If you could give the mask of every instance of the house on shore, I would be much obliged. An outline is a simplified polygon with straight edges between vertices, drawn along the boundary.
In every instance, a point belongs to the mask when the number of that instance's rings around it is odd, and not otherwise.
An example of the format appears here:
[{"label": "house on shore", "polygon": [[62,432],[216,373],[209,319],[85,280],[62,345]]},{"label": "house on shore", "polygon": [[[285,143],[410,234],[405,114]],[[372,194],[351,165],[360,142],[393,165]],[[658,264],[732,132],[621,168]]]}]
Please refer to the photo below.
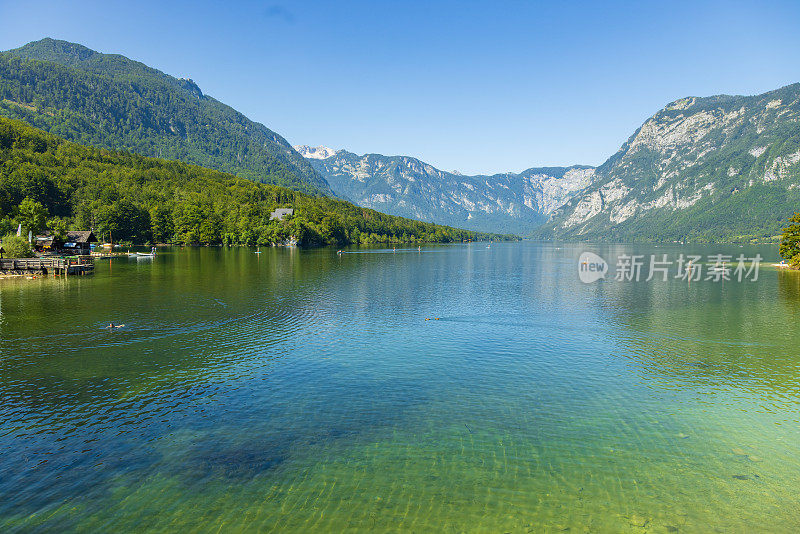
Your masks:
[{"label": "house on shore", "polygon": [[53,235],[38,235],[33,238],[32,244],[33,248],[36,252],[47,254],[54,254],[58,252],[56,247],[61,244]]},{"label": "house on shore", "polygon": [[84,255],[89,255],[91,251],[91,243],[98,242],[92,231],[68,231],[64,239],[60,239],[50,235],[44,235],[36,236],[33,244],[35,249],[39,252],[45,254]]},{"label": "house on shore", "polygon": [[270,216],[270,220],[281,220],[288,216],[288,217],[292,216],[294,212],[294,208],[279,208],[272,212]]},{"label": "house on shore", "polygon": [[89,255],[91,252],[91,243],[95,243],[98,241],[92,231],[68,231],[66,235],[62,249],[63,253],[75,255]]}]

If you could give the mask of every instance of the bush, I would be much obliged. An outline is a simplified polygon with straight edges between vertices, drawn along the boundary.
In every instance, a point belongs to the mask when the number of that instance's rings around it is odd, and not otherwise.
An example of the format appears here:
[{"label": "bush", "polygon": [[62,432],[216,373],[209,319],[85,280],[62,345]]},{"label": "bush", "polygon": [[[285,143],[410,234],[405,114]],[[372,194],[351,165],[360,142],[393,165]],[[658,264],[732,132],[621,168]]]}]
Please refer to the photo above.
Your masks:
[{"label": "bush", "polygon": [[2,247],[5,251],[4,257],[13,258],[24,258],[33,257],[33,252],[29,242],[28,242],[26,238],[13,234],[9,234],[2,238]]},{"label": "bush", "polygon": [[790,262],[795,261],[800,252],[800,213],[796,213],[788,219],[789,225],[783,230],[782,239],[780,244],[779,253],[782,257]]}]

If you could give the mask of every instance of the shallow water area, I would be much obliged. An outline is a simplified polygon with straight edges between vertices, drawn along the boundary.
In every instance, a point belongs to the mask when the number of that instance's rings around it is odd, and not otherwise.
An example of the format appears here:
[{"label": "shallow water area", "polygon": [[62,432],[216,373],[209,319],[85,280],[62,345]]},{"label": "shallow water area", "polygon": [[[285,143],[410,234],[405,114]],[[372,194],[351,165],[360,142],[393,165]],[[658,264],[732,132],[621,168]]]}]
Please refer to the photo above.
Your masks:
[{"label": "shallow water area", "polygon": [[0,296],[0,531],[219,531],[670,532],[749,531],[796,532],[800,527],[800,372],[800,275],[763,266],[757,282],[616,281],[612,272],[602,281],[584,285],[578,278],[578,256],[587,249],[611,261],[621,254],[759,254],[774,262],[774,248],[727,246],[585,245],[523,242],[486,244],[334,250],[215,248],[165,250],[155,258],[98,260],[94,276],[1,281]]}]

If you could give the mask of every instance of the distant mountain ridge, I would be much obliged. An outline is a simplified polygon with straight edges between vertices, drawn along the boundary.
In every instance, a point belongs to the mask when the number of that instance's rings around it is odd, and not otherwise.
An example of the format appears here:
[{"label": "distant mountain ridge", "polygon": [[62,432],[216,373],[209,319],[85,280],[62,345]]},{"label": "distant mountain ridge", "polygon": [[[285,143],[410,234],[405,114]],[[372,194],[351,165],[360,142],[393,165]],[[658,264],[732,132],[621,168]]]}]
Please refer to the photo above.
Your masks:
[{"label": "distant mountain ridge", "polygon": [[314,194],[332,194],[327,182],[278,134],[207,95],[192,80],[172,77],[148,66],[120,55],[100,53],[78,44],[46,38],[0,54],[0,116],[21,120],[71,141],[114,149],[124,149],[144,155],[178,160],[234,174],[257,181],[279,185]]},{"label": "distant mountain ridge", "polygon": [[550,220],[540,231],[540,236],[573,239],[727,241],[765,240],[778,234],[786,218],[800,209],[800,82],[756,96],[736,96],[688,97],[672,102],[647,120],[612,157],[597,169],[597,180],[555,212]]},{"label": "distant mountain ridge", "polygon": [[359,205],[394,215],[484,231],[509,231],[525,233],[532,232],[548,219],[550,213],[592,182],[594,169],[588,166],[532,168],[520,173],[507,173],[488,176],[467,176],[440,170],[416,158],[405,156],[386,156],[378,154],[359,155],[343,150],[334,151],[325,147],[312,148],[303,145],[295,147],[326,179],[336,194],[351,200]]},{"label": "distant mountain ridge", "polygon": [[487,230],[512,231],[547,239],[677,241],[765,241],[778,235],[787,217],[800,209],[800,82],[756,96],[687,97],[672,102],[647,120],[601,167],[532,168],[517,174],[511,173],[488,176],[466,176],[442,171],[415,158],[372,154],[360,156],[344,151],[311,161],[335,191],[361,205],[391,213],[437,222]]}]

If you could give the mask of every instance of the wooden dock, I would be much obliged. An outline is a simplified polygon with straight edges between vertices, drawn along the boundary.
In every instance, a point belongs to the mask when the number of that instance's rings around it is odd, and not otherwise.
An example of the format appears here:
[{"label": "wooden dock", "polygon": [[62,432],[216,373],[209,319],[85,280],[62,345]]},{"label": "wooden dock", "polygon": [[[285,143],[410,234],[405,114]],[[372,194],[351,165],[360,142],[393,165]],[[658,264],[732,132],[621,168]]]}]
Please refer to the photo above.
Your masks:
[{"label": "wooden dock", "polygon": [[8,273],[24,274],[35,273],[59,275],[82,275],[94,273],[94,263],[93,258],[86,256],[81,257],[52,257],[30,258],[0,259],[0,271]]}]

